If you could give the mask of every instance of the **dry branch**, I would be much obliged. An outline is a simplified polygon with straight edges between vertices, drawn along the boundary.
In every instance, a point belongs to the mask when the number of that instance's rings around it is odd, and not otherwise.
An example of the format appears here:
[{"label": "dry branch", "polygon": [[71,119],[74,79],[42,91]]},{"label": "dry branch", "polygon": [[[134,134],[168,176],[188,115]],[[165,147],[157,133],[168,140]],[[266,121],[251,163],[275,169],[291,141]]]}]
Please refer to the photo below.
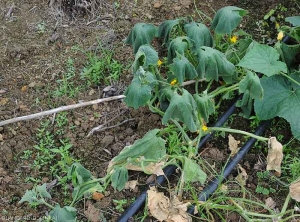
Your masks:
[{"label": "dry branch", "polygon": [[3,121],[0,122],[0,126],[2,126],[13,123],[21,121],[34,119],[37,118],[48,115],[54,114],[60,112],[74,109],[91,105],[97,104],[99,103],[112,101],[122,99],[126,97],[123,95],[117,95],[119,96],[114,96],[112,97],[94,100],[86,102],[79,103],[71,105],[59,107],[57,108],[41,112],[25,116],[18,117],[10,119]]}]

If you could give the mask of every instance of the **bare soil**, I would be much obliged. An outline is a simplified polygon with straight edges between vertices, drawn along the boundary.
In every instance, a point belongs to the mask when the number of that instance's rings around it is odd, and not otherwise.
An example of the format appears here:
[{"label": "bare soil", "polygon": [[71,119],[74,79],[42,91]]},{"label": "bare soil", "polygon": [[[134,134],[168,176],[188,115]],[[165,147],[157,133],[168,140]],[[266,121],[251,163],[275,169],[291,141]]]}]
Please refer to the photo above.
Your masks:
[{"label": "bare soil", "polygon": [[[184,16],[198,17],[193,1],[189,0],[134,1],[124,0],[119,1],[99,0],[100,7],[90,13],[81,8],[67,3],[73,1],[17,0],[1,0],[0,6],[0,121],[39,112],[66,105],[97,99],[103,96],[102,90],[106,85],[100,85],[81,92],[74,98],[63,97],[59,98],[53,98],[50,92],[56,89],[58,80],[65,71],[67,58],[73,58],[78,76],[75,81],[78,85],[82,84],[79,74],[86,62],[86,56],[82,53],[72,50],[73,45],[86,51],[94,50],[99,39],[104,47],[115,50],[114,58],[128,66],[133,59],[132,48],[122,43],[135,23],[140,22],[152,23],[157,25],[164,20]],[[68,127],[77,126],[72,130],[65,132],[73,145],[70,153],[97,177],[105,176],[107,164],[124,146],[132,144],[135,140],[142,137],[148,130],[162,127],[159,116],[152,114],[146,107],[138,110],[128,109],[122,101],[116,101],[82,108],[68,112]],[[33,210],[25,204],[19,205],[18,202],[27,189],[32,189],[33,183],[23,181],[28,177],[40,177],[45,182],[50,182],[56,178],[51,178],[29,167],[36,156],[24,161],[20,157],[25,150],[35,150],[37,129],[40,125],[41,119],[25,121],[0,127],[0,221],[32,221],[45,215],[49,209],[42,207]],[[247,9],[251,14],[247,16],[242,26],[247,27],[256,27],[252,21],[262,20],[263,15],[283,1],[277,0],[256,1],[240,0],[209,0],[196,3],[198,9],[211,16],[214,14],[211,8],[215,10],[227,5],[233,5]],[[146,178],[142,173],[131,173],[130,178],[139,178],[140,187],[133,191],[126,190],[121,192],[109,190],[102,202],[93,203],[96,208],[101,210],[109,221],[115,221],[120,214],[114,208],[113,199],[126,199],[130,200],[138,195],[143,189]],[[203,156],[212,163],[218,162],[222,165],[226,162],[228,154],[227,140],[217,139],[207,144],[207,151],[203,152]],[[258,161],[258,155],[250,155],[242,162],[243,166],[253,178],[249,180],[247,187],[255,189],[255,172],[252,172],[254,164]],[[107,125],[113,125],[128,119],[134,119],[122,125],[86,137],[91,129],[108,121],[117,115],[116,120]],[[129,69],[124,69],[119,81],[115,83],[121,95],[131,79]],[[235,115],[233,122],[244,129],[250,123]],[[229,214],[227,221],[238,221],[237,215]],[[84,209],[80,209],[81,221],[89,221],[83,214]],[[53,120],[54,116],[43,117]],[[285,135],[289,138],[289,130]],[[286,1],[287,8],[290,1]]]}]

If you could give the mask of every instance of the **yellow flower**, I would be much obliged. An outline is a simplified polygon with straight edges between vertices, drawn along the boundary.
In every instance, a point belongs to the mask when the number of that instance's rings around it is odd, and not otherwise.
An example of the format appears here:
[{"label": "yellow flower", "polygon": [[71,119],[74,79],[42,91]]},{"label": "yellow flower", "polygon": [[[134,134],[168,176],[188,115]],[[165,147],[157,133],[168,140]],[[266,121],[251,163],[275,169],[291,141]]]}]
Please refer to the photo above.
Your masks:
[{"label": "yellow flower", "polygon": [[158,60],[157,63],[158,66],[160,66],[164,63],[160,60]]},{"label": "yellow flower", "polygon": [[276,29],[279,29],[280,25],[277,21],[275,24]]},{"label": "yellow flower", "polygon": [[280,41],[283,39],[284,35],[283,31],[281,31],[278,33],[277,40]]},{"label": "yellow flower", "polygon": [[171,81],[170,85],[173,86],[177,83],[177,79],[175,79]]},{"label": "yellow flower", "polygon": [[238,36],[235,36],[235,35],[231,37],[230,40],[231,43],[236,43],[238,39]]},{"label": "yellow flower", "polygon": [[204,132],[208,130],[208,128],[205,124],[204,126],[203,124],[202,129]]}]

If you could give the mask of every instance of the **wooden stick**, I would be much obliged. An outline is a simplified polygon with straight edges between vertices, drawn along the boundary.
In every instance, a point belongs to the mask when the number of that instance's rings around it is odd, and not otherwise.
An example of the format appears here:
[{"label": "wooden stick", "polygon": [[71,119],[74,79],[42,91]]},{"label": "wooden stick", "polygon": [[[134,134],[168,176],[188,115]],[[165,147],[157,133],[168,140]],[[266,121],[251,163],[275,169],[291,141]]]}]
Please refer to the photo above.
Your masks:
[{"label": "wooden stick", "polygon": [[33,114],[25,116],[18,117],[10,119],[3,121],[0,122],[0,126],[2,126],[13,123],[21,121],[34,119],[37,118],[48,115],[54,114],[60,112],[78,108],[96,104],[106,102],[117,100],[125,98],[125,96],[123,95],[120,95],[116,96],[100,99],[90,101],[86,102],[79,103],[71,105],[59,107],[54,109],[49,110]]}]

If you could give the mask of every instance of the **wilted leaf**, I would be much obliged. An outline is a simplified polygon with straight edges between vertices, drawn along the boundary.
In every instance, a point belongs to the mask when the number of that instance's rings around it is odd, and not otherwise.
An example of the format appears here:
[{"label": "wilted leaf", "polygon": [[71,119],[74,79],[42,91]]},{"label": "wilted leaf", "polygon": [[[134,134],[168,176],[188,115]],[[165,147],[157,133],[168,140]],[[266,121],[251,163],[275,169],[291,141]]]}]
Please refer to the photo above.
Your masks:
[{"label": "wilted leaf", "polygon": [[136,53],[141,45],[148,44],[150,44],[153,38],[155,37],[156,31],[157,28],[153,25],[144,23],[136,23],[129,35],[125,41],[125,43],[130,44],[133,48],[134,53]]},{"label": "wilted leaf", "polygon": [[172,40],[170,44],[169,43],[168,52],[168,64],[171,64],[173,59],[173,58],[177,57],[177,54],[179,54],[183,56],[186,49],[188,49],[191,44],[191,42],[189,38],[184,36],[182,37],[178,37]]},{"label": "wilted leaf", "polygon": [[240,148],[240,147],[237,146],[240,144],[240,141],[235,140],[235,138],[230,134],[229,133],[228,140],[229,138],[228,145],[231,152],[230,155],[232,157],[236,155],[237,152],[238,154],[238,152]]},{"label": "wilted leaf", "polygon": [[194,109],[196,108],[196,105],[194,100],[192,96],[187,90],[183,89],[183,93],[180,96],[177,92],[173,93],[170,103],[163,117],[162,122],[165,126],[170,119],[177,119],[181,122],[185,123],[188,128],[191,132],[196,132],[197,130],[196,124],[197,118],[194,113]]},{"label": "wilted leaf", "polygon": [[150,214],[158,220],[160,221],[177,222],[191,222],[192,220],[191,218],[186,211],[187,207],[190,203],[181,203],[175,195],[171,200],[167,197],[161,192],[156,192],[158,191],[154,188],[156,187],[152,187],[147,191],[148,199],[148,208],[150,212]]},{"label": "wilted leaf", "polygon": [[248,175],[245,169],[238,164],[238,166],[240,171],[237,177],[236,178],[237,181],[240,185],[245,186],[248,178]]},{"label": "wilted leaf", "polygon": [[76,187],[76,186],[81,184],[87,181],[91,180],[92,175],[90,171],[85,168],[79,163],[73,163],[71,167],[70,167],[67,175],[69,180],[70,178],[72,181],[73,186]]},{"label": "wilted leaf", "polygon": [[200,166],[193,160],[186,157],[184,157],[183,173],[184,181],[187,182],[199,182],[203,185],[206,180],[207,176],[205,172],[201,170]]},{"label": "wilted leaf", "polygon": [[242,17],[246,15],[247,11],[243,9],[233,6],[226,6],[217,11],[212,22],[211,28],[214,29],[217,34],[229,34],[240,24]]},{"label": "wilted leaf", "polygon": [[157,84],[155,75],[150,72],[145,72],[141,66],[138,71],[135,75],[131,83],[126,90],[124,94],[127,97],[123,100],[127,105],[136,109],[147,104],[147,102],[151,99],[152,95],[152,90],[156,84]]},{"label": "wilted leaf", "polygon": [[270,76],[281,73],[282,72],[286,73],[287,72],[287,68],[286,64],[280,61],[279,60],[279,56],[280,56],[276,49],[270,46],[262,44],[256,43],[255,43],[253,47],[249,51],[242,59],[237,65],[243,67],[250,69],[256,72],[260,72],[268,76]]},{"label": "wilted leaf", "polygon": [[158,54],[155,50],[154,48],[153,48],[149,45],[142,45],[138,50],[135,56],[135,62],[134,60],[132,67],[134,75],[139,69],[141,65],[145,70],[151,65],[157,65],[158,58]]},{"label": "wilted leaf", "polygon": [[194,50],[196,50],[196,48],[203,46],[212,47],[213,45],[213,38],[211,34],[209,29],[203,24],[201,23],[197,23],[193,21],[193,22],[190,23],[183,26],[186,32],[188,37],[194,41],[193,46]]},{"label": "wilted leaf", "polygon": [[[126,166],[126,167],[128,170],[139,171],[143,172],[150,174],[154,174],[158,176],[163,175],[164,175],[163,168],[165,164],[165,162],[158,162],[144,163],[145,166],[142,167],[142,165],[136,163],[140,163],[140,160],[139,160],[134,164],[128,163]],[[140,158],[143,159],[144,157]]]},{"label": "wilted leaf", "polygon": [[181,84],[186,80],[190,80],[193,79],[197,77],[197,73],[194,66],[192,65],[186,57],[182,55],[178,55],[173,61],[174,62],[170,65],[170,69],[173,74],[174,78],[172,78],[172,79],[176,78],[180,85]]},{"label": "wilted leaf", "polygon": [[281,42],[279,45],[281,51],[284,58],[284,60],[288,67],[290,67],[294,59],[300,52],[300,44],[290,45],[284,44],[286,43]]},{"label": "wilted leaf", "polygon": [[76,222],[76,208],[71,207],[69,206],[65,206],[62,208],[58,205],[56,205],[54,209],[50,211],[49,215],[50,215],[52,219],[56,222]]},{"label": "wilted leaf", "polygon": [[[293,84],[286,78],[282,76],[277,75],[270,77],[261,79],[261,84],[264,90],[264,95],[262,99],[256,99],[254,103],[255,111],[260,120],[272,119],[276,116],[282,117],[287,120],[290,124],[292,133],[293,133],[294,137],[300,140],[300,112],[299,114],[300,106],[299,100],[300,96],[300,87],[295,84]],[[295,79],[299,78],[299,72],[294,75],[290,76]]]},{"label": "wilted leaf", "polygon": [[195,94],[193,95],[198,109],[197,109],[201,116],[201,119],[202,117],[207,124],[209,121],[209,116],[215,112],[215,107],[214,100],[210,97],[208,96],[207,91],[203,91],[200,97],[198,94]]},{"label": "wilted leaf", "polygon": [[265,200],[265,204],[268,208],[272,209],[275,209],[276,205],[276,202],[270,197],[269,197]]},{"label": "wilted leaf", "polygon": [[111,181],[112,188],[113,187],[119,191],[122,191],[120,190],[124,189],[125,185],[128,180],[128,170],[124,167],[115,166],[112,172],[111,179],[112,183]]},{"label": "wilted leaf", "polygon": [[84,214],[90,222],[99,222],[103,221],[101,219],[101,213],[99,209],[95,208],[91,201],[87,201],[86,205],[87,209],[87,210],[84,211]]},{"label": "wilted leaf", "polygon": [[289,194],[291,195],[291,199],[292,198],[298,202],[300,202],[300,181],[294,181],[296,182],[292,182],[289,188]]},{"label": "wilted leaf", "polygon": [[232,82],[235,70],[235,66],[227,60],[224,54],[217,50],[209,47],[203,46],[196,51],[197,55],[198,65],[196,68],[198,75],[199,78],[206,78],[207,81],[213,80],[218,81],[221,76],[227,84]]},{"label": "wilted leaf", "polygon": [[276,137],[271,137],[268,142],[268,147],[267,166],[267,170],[274,170],[276,171],[275,175],[279,177],[281,174],[281,163],[283,158],[283,154],[282,151],[283,147],[282,144],[277,141]]},{"label": "wilted leaf", "polygon": [[170,35],[173,29],[178,25],[179,25],[182,20],[183,19],[177,19],[173,20],[165,20],[158,28],[157,34],[160,39],[163,39],[163,43],[167,45],[168,47],[170,40]]}]

